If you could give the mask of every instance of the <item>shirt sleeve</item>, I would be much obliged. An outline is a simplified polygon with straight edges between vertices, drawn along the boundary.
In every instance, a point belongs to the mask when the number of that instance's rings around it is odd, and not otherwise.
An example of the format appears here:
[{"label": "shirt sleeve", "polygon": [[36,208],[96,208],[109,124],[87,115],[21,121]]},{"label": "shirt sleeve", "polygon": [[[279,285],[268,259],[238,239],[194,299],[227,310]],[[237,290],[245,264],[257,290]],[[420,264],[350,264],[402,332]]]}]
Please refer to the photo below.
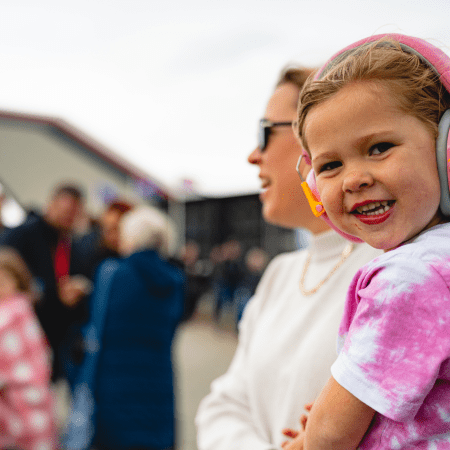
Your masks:
[{"label": "shirt sleeve", "polygon": [[352,314],[351,318],[344,316],[343,323],[349,322],[348,330],[343,348],[337,360],[332,367],[332,373],[337,382],[363,402],[391,420],[404,421],[415,416],[419,408],[437,380],[442,363],[450,357],[450,342],[448,335],[450,320],[450,307],[449,288],[442,277],[431,264],[416,258],[400,255],[386,261],[382,267],[373,266],[371,270],[363,272],[348,294],[346,314]]},{"label": "shirt sleeve", "polygon": [[273,267],[273,261],[272,266],[267,269],[256,291],[255,295],[248,303],[239,325],[239,342],[233,359],[226,373],[214,381],[211,386],[211,391],[201,402],[195,420],[197,431],[197,444],[199,450],[240,450],[244,449],[261,450],[273,450],[275,446],[262,437],[255,427],[248,395],[247,361],[248,349],[261,306],[262,300],[261,296],[265,290],[264,285]]}]

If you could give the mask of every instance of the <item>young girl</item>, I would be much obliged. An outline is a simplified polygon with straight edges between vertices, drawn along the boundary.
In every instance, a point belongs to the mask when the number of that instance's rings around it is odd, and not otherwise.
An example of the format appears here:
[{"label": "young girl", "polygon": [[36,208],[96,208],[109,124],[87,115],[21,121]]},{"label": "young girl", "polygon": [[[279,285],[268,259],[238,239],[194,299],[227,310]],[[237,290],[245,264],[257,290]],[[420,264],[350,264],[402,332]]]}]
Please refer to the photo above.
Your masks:
[{"label": "young girl", "polygon": [[31,276],[22,258],[12,249],[0,246],[0,448],[5,449],[36,450],[52,450],[57,448],[54,420],[53,404],[49,387],[50,378],[49,351],[31,304]]},{"label": "young girl", "polygon": [[314,177],[309,176],[309,183],[319,194],[326,217],[342,232],[359,238],[385,253],[360,269],[351,283],[340,328],[339,355],[331,370],[332,376],[313,405],[304,433],[284,448],[327,449],[449,449],[450,444],[450,225],[444,213],[448,215],[447,143],[448,123],[446,111],[450,106],[450,59],[441,51],[424,41],[400,35],[372,37],[351,46],[330,61],[304,88],[299,101],[298,134],[311,159]]}]

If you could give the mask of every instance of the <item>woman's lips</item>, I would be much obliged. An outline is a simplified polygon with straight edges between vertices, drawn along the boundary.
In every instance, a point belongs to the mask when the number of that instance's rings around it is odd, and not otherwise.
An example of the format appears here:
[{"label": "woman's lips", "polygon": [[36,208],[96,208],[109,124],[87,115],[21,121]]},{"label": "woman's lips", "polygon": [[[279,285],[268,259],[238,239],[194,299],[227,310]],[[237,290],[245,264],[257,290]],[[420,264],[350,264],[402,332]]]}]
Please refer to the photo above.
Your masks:
[{"label": "woman's lips", "polygon": [[270,184],[270,180],[266,178],[261,178],[261,187],[262,189],[266,189]]},{"label": "woman's lips", "polygon": [[265,199],[267,192],[270,186],[270,180],[269,180],[265,178],[261,178],[261,187],[262,191],[259,196],[260,200],[261,201],[263,201]]}]

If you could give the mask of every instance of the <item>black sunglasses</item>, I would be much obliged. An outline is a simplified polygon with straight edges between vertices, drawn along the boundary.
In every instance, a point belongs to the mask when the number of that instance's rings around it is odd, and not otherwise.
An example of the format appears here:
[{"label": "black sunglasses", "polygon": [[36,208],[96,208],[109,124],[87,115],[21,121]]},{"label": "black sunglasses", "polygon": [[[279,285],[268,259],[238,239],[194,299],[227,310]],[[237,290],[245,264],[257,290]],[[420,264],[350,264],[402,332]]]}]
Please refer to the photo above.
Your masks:
[{"label": "black sunglasses", "polygon": [[271,133],[271,129],[274,127],[283,126],[292,126],[293,122],[272,122],[266,119],[261,119],[259,123],[258,146],[261,152],[264,151],[268,143],[268,140]]}]

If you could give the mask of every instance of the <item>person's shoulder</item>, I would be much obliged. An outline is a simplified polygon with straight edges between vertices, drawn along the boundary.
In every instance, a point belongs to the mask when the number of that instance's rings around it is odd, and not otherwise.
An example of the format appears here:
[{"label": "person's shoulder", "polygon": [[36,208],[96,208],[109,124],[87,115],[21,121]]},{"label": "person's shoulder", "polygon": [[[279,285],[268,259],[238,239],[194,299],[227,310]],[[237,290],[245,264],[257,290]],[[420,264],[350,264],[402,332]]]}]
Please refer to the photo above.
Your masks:
[{"label": "person's shoulder", "polygon": [[46,224],[44,219],[42,215],[34,211],[30,211],[27,216],[23,223],[22,223],[16,227],[11,229],[12,230],[16,229],[31,230],[39,229],[45,227]]},{"label": "person's shoulder", "polygon": [[[441,255],[446,258],[450,253],[450,223],[445,223],[433,227],[421,233],[409,243],[411,249],[414,249],[414,254],[427,255]],[[406,245],[401,247],[408,247]]]},{"label": "person's shoulder", "polygon": [[96,277],[101,279],[107,276],[110,276],[118,272],[119,270],[124,268],[123,260],[116,258],[108,258],[100,263],[96,271]]},{"label": "person's shoulder", "polygon": [[369,285],[383,287],[383,290],[392,292],[397,291],[405,292],[411,290],[417,290],[418,284],[433,286],[450,286],[450,226],[437,226],[420,234],[411,240],[394,249],[382,254],[365,265],[360,272],[358,278],[358,288],[364,287]]},{"label": "person's shoulder", "polygon": [[185,275],[183,269],[173,263],[162,256],[156,250],[144,250],[135,253],[122,260],[120,270],[124,272],[126,271],[135,274],[148,281],[153,283],[158,282],[162,284],[168,283],[171,284],[183,284],[185,280]]},{"label": "person's shoulder", "polygon": [[439,265],[446,261],[450,262],[450,224],[442,224],[434,227],[421,233],[417,236],[396,248],[385,253],[382,259],[383,263],[397,263],[402,262],[402,264],[435,265]]},{"label": "person's shoulder", "polygon": [[23,321],[24,318],[28,318],[35,315],[34,314],[29,297],[22,295],[14,295],[3,299],[0,303],[0,334],[6,330],[10,329],[11,325],[18,322]]},{"label": "person's shoulder", "polygon": [[88,233],[77,236],[73,239],[73,241],[72,245],[80,248],[81,249],[86,249],[92,251],[92,248],[97,246],[99,242],[100,238],[100,237],[99,233],[95,230],[93,230],[89,232]]},{"label": "person's shoulder", "polygon": [[293,251],[279,254],[277,254],[268,264],[262,276],[257,290],[260,291],[268,288],[270,285],[288,282],[293,273],[300,273],[308,254],[307,250],[303,249]]},{"label": "person's shoulder", "polygon": [[2,233],[2,238],[6,239],[14,237],[17,235],[25,235],[39,231],[43,226],[44,221],[41,216],[34,212],[30,212],[22,223],[14,227],[9,228]]},{"label": "person's shoulder", "polygon": [[183,265],[179,261],[175,259],[170,258],[166,258],[160,255],[156,251],[151,251],[152,257],[161,267],[173,280],[173,282],[183,284],[186,277]]},{"label": "person's shoulder", "polygon": [[281,253],[273,257],[267,266],[266,271],[272,271],[282,269],[289,266],[296,265],[299,263],[303,263],[308,250],[302,249]]},{"label": "person's shoulder", "polygon": [[353,258],[357,259],[362,265],[373,260],[383,254],[383,250],[377,249],[368,245],[367,243],[358,243],[354,245],[354,250],[350,256],[349,259]]}]

